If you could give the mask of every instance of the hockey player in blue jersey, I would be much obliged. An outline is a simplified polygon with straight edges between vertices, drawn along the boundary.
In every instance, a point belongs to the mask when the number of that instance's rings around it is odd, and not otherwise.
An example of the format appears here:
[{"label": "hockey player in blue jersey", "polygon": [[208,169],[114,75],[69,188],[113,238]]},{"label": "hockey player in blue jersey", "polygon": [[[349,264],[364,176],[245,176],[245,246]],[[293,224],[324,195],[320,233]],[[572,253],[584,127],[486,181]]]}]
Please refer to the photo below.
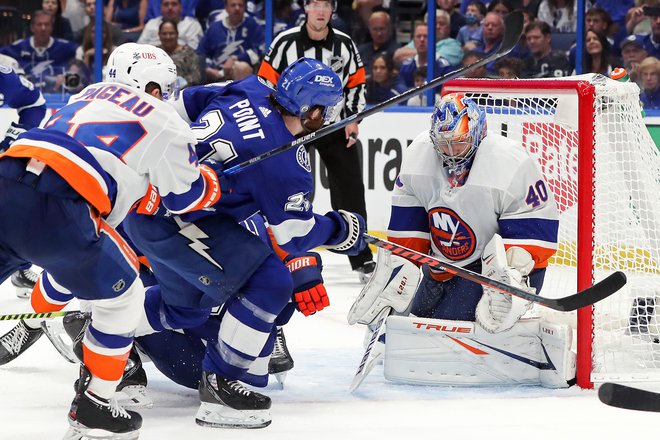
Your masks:
[{"label": "hockey player in blue jersey", "polygon": [[[140,414],[119,408],[114,399],[115,390],[121,379],[144,303],[144,288],[137,275],[138,257],[114,229],[150,188],[156,187],[164,207],[177,214],[210,207],[220,199],[220,186],[216,172],[199,163],[193,149],[195,139],[188,126],[162,98],[172,93],[176,77],[176,66],[163,50],[151,46],[128,43],[117,48],[108,59],[108,81],[86,88],[48,120],[44,127],[32,129],[21,135],[0,158],[0,281],[30,260],[47,270],[41,280],[69,297],[74,295],[91,305],[92,320],[84,333],[77,353],[82,362],[81,375],[69,413],[70,430],[65,438],[73,440],[102,434],[111,439],[136,439],[141,425]],[[0,348],[0,354],[4,357],[22,349],[27,322],[12,329],[14,339]],[[48,296],[38,283],[31,298],[34,311],[55,303],[63,307],[62,296]]]},{"label": "hockey player in blue jersey", "polygon": [[[202,403],[196,418],[198,424],[217,427],[264,427],[270,423],[270,397],[246,389],[241,382],[259,386],[266,386],[268,358],[273,348],[278,317],[291,313],[285,310],[292,296],[292,279],[288,268],[267,244],[238,223],[259,212],[268,220],[275,246],[285,253],[298,255],[320,245],[337,252],[354,254],[365,248],[363,219],[353,213],[332,211],[324,215],[315,214],[307,197],[313,184],[307,152],[302,145],[256,163],[229,177],[232,189],[214,209],[180,216],[156,216],[130,215],[124,223],[124,229],[136,246],[149,260],[160,285],[148,290],[145,302],[147,317],[138,330],[139,335],[176,328],[192,328],[205,323],[213,306],[223,305],[216,342],[207,344],[199,390]],[[198,155],[206,163],[220,163],[231,166],[294,140],[296,136],[318,129],[341,97],[342,89],[339,79],[330,68],[315,60],[300,59],[285,70],[274,91],[254,76],[238,82],[185,89],[175,105],[180,114],[190,121],[199,141],[197,148]],[[309,301],[300,300],[301,308],[317,306],[312,294]],[[319,309],[323,301],[317,296]]]},{"label": "hockey player in blue jersey", "polygon": [[11,44],[0,48],[0,53],[4,54],[16,59],[29,78],[41,89],[47,92],[56,92],[61,90],[58,86],[59,78],[63,78],[69,61],[74,59],[78,45],[69,41],[52,37],[53,29],[53,16],[42,10],[36,10],[32,15],[30,26],[31,36],[18,40]]},{"label": "hockey player in blue jersey", "polygon": [[[138,335],[175,328],[207,327],[222,322],[214,338],[205,333],[204,338],[210,341],[205,352],[200,393],[203,403],[198,414],[198,423],[206,425],[260,427],[270,423],[270,398],[246,390],[238,380],[262,386],[267,383],[268,357],[273,348],[275,326],[286,322],[294,310],[289,304],[292,294],[299,309],[308,315],[328,304],[320,275],[320,258],[305,251],[321,244],[337,252],[354,253],[364,248],[364,220],[348,212],[331,212],[323,216],[314,214],[306,197],[313,187],[306,150],[301,146],[260,162],[229,178],[235,189],[223,197],[222,203],[195,215],[172,216],[165,212],[155,216],[129,215],[123,226],[139,250],[148,257],[160,285],[149,289],[146,300],[147,318],[139,327]],[[198,155],[207,161],[222,160],[229,166],[294,140],[295,135],[318,129],[342,92],[337,78],[329,68],[314,60],[301,60],[290,67],[280,80],[277,93],[254,77],[224,86],[191,87],[185,90],[175,106],[192,124],[202,142],[197,145]],[[45,276],[41,284],[42,296],[64,301],[68,294],[60,290]],[[266,231],[261,213],[268,218],[275,244],[287,265],[263,241]],[[221,316],[206,323],[212,307],[224,304]],[[228,396],[230,400],[218,401],[213,397]],[[294,293],[290,271],[297,282]],[[157,205],[157,197],[147,199]],[[261,239],[250,232],[261,232]],[[288,251],[297,257],[285,256]]]},{"label": "hockey player in blue jersey", "polygon": [[[18,136],[30,128],[37,127],[45,117],[46,111],[46,103],[41,93],[33,84],[17,71],[18,63],[13,59],[4,55],[0,55],[0,105],[6,105],[17,110],[19,120],[11,122],[0,145],[0,152],[4,152]],[[11,277],[11,282],[16,289],[16,295],[21,298],[28,298],[37,279],[37,274],[29,269],[29,265],[14,272]]]},{"label": "hockey player in blue jersey", "polygon": [[45,117],[46,111],[45,101],[39,90],[28,80],[24,76],[20,75],[10,66],[2,64],[3,59],[0,59],[0,104],[16,109],[18,116],[18,120],[11,122],[3,140],[0,143],[0,150],[5,151],[18,136],[30,128],[37,127]]}]

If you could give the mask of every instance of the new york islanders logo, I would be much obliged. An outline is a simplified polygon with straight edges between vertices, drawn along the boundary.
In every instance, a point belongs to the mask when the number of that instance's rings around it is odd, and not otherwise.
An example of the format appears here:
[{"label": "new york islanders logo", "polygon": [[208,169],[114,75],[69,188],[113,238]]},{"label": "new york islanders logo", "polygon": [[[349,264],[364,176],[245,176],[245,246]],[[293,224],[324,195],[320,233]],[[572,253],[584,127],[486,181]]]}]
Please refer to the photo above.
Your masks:
[{"label": "new york islanders logo", "polygon": [[474,233],[470,226],[459,217],[453,210],[446,208],[436,208],[429,211],[429,219],[431,236],[434,243],[441,253],[448,259],[453,261],[466,259],[473,254],[476,246],[476,238]]}]

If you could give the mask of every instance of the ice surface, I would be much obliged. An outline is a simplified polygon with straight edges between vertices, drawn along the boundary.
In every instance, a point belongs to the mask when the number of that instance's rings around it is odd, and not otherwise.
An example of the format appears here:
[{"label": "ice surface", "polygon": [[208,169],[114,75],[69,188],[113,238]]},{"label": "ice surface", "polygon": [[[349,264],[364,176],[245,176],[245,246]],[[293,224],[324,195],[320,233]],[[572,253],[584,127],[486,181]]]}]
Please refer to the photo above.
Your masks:
[{"label": "ice surface", "polygon": [[[284,391],[272,384],[265,391],[273,400],[273,424],[262,430],[220,430],[196,426],[194,419],[198,404],[197,392],[171,383],[149,364],[145,365],[149,378],[149,390],[155,400],[154,408],[141,411],[145,421],[139,438],[144,440],[265,439],[271,440],[436,439],[460,438],[467,439],[599,439],[645,438],[654,435],[658,415],[610,408],[599,402],[594,391],[577,389],[551,390],[533,387],[495,388],[458,388],[407,386],[390,383],[383,378],[381,366],[377,366],[355,394],[349,394],[348,388],[362,355],[363,327],[346,324],[347,311],[361,288],[345,257],[323,252],[324,274],[331,303],[330,308],[307,318],[298,313],[285,329],[289,347],[295,360],[295,368],[288,374]],[[15,362],[0,367],[0,440],[48,440],[61,438],[68,427],[66,417],[78,369],[61,358],[45,337]],[[0,314],[27,311],[27,301],[16,298],[8,281],[0,287]],[[2,321],[0,331],[4,334],[12,325]]]}]

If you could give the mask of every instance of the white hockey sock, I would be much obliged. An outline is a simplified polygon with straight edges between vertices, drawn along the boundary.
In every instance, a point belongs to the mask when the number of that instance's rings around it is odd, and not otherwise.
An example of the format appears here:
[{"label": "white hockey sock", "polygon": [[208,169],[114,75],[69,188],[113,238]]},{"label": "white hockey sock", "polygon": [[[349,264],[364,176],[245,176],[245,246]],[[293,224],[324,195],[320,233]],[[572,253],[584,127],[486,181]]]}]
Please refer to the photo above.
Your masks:
[{"label": "white hockey sock", "polygon": [[27,327],[32,330],[40,328],[42,321],[42,319],[25,319],[24,322]]},{"label": "white hockey sock", "polygon": [[101,379],[95,376],[92,376],[88,389],[90,391],[96,395],[100,397],[108,400],[114,397],[116,388],[120,381],[121,380],[116,380],[110,381]]}]

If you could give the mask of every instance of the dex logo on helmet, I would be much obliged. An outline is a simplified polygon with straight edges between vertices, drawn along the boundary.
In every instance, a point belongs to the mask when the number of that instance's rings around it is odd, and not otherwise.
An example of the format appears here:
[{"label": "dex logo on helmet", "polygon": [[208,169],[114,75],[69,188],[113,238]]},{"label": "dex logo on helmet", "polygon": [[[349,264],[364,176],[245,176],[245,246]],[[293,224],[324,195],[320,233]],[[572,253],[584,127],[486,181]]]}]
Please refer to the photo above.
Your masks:
[{"label": "dex logo on helmet", "polygon": [[314,76],[313,82],[322,85],[332,87],[334,84],[333,79],[331,76],[327,75],[319,75],[321,74]]}]

